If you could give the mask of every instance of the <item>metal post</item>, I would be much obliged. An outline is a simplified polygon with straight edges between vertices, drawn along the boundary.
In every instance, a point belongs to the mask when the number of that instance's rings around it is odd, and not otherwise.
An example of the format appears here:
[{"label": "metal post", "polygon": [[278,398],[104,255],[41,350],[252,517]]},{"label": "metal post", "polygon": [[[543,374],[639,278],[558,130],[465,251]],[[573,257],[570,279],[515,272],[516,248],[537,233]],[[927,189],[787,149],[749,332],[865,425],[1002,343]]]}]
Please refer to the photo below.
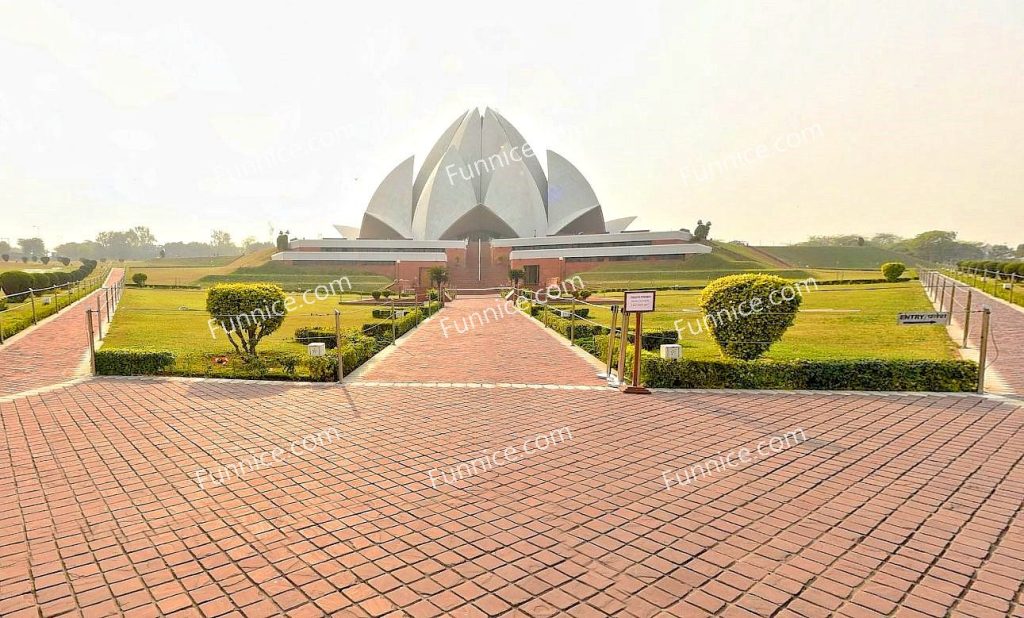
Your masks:
[{"label": "metal post", "polygon": [[0,344],[4,344],[4,338],[3,319],[2,313],[0,313]]},{"label": "metal post", "polygon": [[104,287],[104,292],[106,299],[106,308],[108,326],[110,324],[112,319],[111,310],[111,293],[109,288]]},{"label": "metal post", "polygon": [[341,383],[343,376],[343,356],[342,347],[340,310],[335,309],[335,326],[336,344],[337,366],[337,382]]},{"label": "metal post", "polygon": [[34,298],[34,290],[31,288],[28,289],[30,299],[32,314],[33,324],[37,324],[37,319]]},{"label": "metal post", "polygon": [[982,313],[982,321],[980,337],[979,362],[978,394],[984,394],[984,389],[985,367],[987,359],[987,346],[988,342],[991,310],[988,306],[983,306]]},{"label": "metal post", "polygon": [[617,373],[618,381],[620,384],[624,383],[625,358],[626,347],[629,329],[629,314],[623,310],[622,323],[622,331],[620,340]]},{"label": "metal post", "polygon": [[955,295],[957,287],[955,281],[951,281],[950,289],[949,312],[951,321],[955,300]]},{"label": "metal post", "polygon": [[1010,284],[1009,303],[1013,304],[1014,291],[1015,285],[1016,273],[1010,273]]},{"label": "metal post", "polygon": [[615,335],[619,305],[611,305],[611,326],[609,336],[605,377],[610,380],[615,338]]},{"label": "metal post", "polygon": [[968,338],[969,334],[971,313],[972,295],[972,288],[968,288],[965,308],[963,332],[962,348],[968,348]]},{"label": "metal post", "polygon": [[89,342],[90,354],[90,361],[91,371],[93,375],[96,375],[95,342],[94,339],[94,334],[92,320],[92,309],[86,309],[87,325],[87,330]]},{"label": "metal post", "polygon": [[642,339],[642,312],[637,312],[634,336],[634,354],[631,385],[622,390],[628,394],[649,394],[650,391],[640,385],[640,378]]},{"label": "metal post", "polygon": [[939,297],[939,310],[941,311],[945,307],[946,295],[946,278],[943,276],[941,280],[941,291]]},{"label": "metal post", "polygon": [[573,346],[575,338],[575,307],[576,299],[573,295],[571,303],[570,330],[570,345]]},{"label": "metal post", "polygon": [[98,336],[101,341],[103,340],[102,318],[101,303],[100,296],[101,295],[97,294],[96,299],[96,308],[97,328]]},{"label": "metal post", "polygon": [[390,312],[392,332],[392,345],[396,345],[397,338],[397,334],[395,319],[395,309],[393,296],[390,300]]}]

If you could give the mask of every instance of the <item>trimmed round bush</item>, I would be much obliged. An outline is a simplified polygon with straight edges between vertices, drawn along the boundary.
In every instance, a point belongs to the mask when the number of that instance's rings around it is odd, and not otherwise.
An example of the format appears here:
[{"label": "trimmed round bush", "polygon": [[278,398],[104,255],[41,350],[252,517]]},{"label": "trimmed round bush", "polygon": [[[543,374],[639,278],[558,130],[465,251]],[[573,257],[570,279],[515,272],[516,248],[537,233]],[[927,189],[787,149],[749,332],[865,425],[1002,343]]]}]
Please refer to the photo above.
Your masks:
[{"label": "trimmed round bush", "polygon": [[[33,285],[32,277],[27,273],[20,271],[5,271],[0,273],[0,289],[9,297],[22,294],[28,291]],[[19,301],[23,300],[24,296],[20,296],[16,299]]]},{"label": "trimmed round bush", "polygon": [[278,329],[283,322],[286,314],[286,296],[278,285],[255,283],[236,283],[232,284],[216,284],[208,290],[206,307],[214,321],[226,334],[229,341],[238,353],[245,355],[255,355],[257,346],[260,340]]},{"label": "trimmed round bush", "polygon": [[898,281],[901,275],[905,272],[906,268],[905,264],[898,262],[889,262],[881,265],[881,272],[887,281],[892,282]]},{"label": "trimmed round bush", "polygon": [[137,272],[132,275],[132,280],[136,285],[140,287],[144,286],[148,278],[146,274],[141,272]]},{"label": "trimmed round bush", "polygon": [[779,276],[759,274],[743,274],[723,277],[711,282],[701,293],[699,304],[705,314],[705,321],[721,351],[729,357],[747,360],[754,360],[765,354],[773,343],[780,340],[785,332],[793,323],[802,298],[797,289],[789,282]]}]

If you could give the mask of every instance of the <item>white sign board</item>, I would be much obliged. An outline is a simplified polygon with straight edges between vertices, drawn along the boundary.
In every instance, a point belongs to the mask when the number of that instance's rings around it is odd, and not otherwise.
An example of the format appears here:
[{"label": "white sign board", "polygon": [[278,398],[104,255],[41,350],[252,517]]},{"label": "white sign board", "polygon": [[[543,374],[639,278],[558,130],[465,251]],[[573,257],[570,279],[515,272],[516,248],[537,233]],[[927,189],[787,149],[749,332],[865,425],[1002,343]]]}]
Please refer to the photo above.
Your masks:
[{"label": "white sign board", "polygon": [[655,311],[655,291],[624,291],[624,311],[632,313],[652,312]]},{"label": "white sign board", "polygon": [[932,312],[912,313],[908,312],[898,314],[898,322],[902,325],[927,324],[949,324],[949,312]]}]

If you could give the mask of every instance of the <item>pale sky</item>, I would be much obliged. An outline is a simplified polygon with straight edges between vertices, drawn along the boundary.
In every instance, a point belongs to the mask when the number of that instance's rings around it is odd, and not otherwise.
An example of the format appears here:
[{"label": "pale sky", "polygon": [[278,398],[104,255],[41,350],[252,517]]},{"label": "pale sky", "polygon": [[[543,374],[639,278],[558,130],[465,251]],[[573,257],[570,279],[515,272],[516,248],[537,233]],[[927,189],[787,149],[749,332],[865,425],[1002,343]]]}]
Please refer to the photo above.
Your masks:
[{"label": "pale sky", "polygon": [[540,152],[550,147],[572,161],[590,180],[608,218],[639,214],[635,229],[692,229],[698,218],[713,220],[712,238],[768,244],[795,243],[813,234],[894,232],[906,236],[928,229],[955,229],[964,240],[1024,243],[1024,2],[561,2],[107,2],[58,2],[0,1],[0,239],[42,235],[49,245],[94,238],[98,231],[148,225],[160,241],[206,240],[214,227],[267,240],[271,229],[286,228],[299,237],[336,236],[331,223],[358,225],[369,198],[386,173],[412,153],[419,162],[448,124],[473,106],[497,108]]}]

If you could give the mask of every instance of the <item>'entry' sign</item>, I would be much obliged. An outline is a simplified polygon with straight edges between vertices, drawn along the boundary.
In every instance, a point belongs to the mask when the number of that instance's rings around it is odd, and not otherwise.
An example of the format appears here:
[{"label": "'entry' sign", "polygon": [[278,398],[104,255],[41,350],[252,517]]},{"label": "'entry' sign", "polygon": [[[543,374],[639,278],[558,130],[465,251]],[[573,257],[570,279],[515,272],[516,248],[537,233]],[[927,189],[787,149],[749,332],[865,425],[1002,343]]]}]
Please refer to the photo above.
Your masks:
[{"label": "'entry' sign", "polygon": [[898,321],[900,325],[931,324],[949,324],[949,312],[932,312],[912,313],[898,313]]},{"label": "'entry' sign", "polygon": [[624,291],[624,312],[635,313],[651,312],[655,311],[655,291],[651,290],[643,290],[639,291]]}]

